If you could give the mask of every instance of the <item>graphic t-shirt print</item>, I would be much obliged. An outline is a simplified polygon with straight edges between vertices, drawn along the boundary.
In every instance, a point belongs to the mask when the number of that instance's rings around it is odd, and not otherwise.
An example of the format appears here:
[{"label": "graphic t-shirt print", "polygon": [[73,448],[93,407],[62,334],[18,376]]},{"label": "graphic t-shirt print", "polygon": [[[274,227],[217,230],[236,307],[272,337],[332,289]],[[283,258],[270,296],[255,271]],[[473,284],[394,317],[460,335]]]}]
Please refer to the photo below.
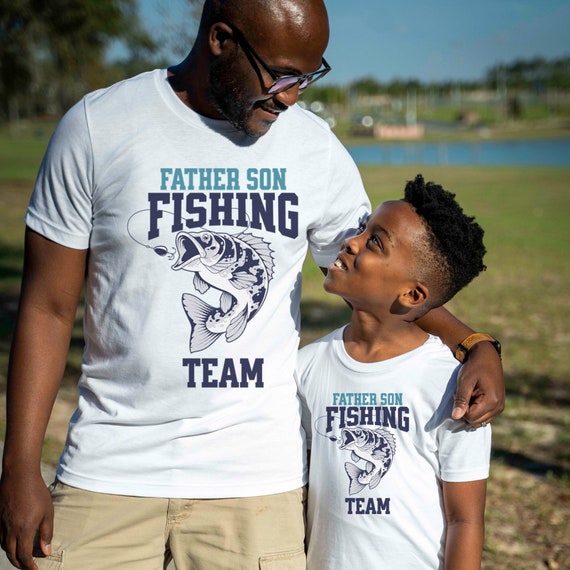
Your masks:
[{"label": "graphic t-shirt print", "polygon": [[131,238],[140,245],[149,248],[169,262],[171,270],[191,272],[190,289],[181,296],[181,306],[190,324],[189,353],[203,351],[221,339],[231,344],[241,336],[249,323],[258,313],[267,297],[274,270],[273,251],[265,235],[278,233],[291,239],[298,236],[298,196],[287,191],[285,168],[249,168],[243,172],[236,168],[189,168],[161,168],[159,190],[148,194],[149,208],[137,211],[130,217],[127,230]]}]

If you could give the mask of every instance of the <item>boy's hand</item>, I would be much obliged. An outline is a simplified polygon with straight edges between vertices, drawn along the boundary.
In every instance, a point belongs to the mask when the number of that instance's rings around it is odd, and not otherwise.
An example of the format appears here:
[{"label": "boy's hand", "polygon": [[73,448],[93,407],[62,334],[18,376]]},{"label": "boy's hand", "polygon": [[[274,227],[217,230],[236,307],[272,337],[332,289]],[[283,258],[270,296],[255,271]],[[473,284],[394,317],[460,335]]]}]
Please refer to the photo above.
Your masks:
[{"label": "boy's hand", "polygon": [[454,407],[452,413],[452,419],[463,419],[471,426],[477,428],[489,423],[503,411],[505,404],[505,387],[501,360],[493,346],[488,342],[478,342],[469,352],[469,356],[459,373],[457,389],[454,399]]}]

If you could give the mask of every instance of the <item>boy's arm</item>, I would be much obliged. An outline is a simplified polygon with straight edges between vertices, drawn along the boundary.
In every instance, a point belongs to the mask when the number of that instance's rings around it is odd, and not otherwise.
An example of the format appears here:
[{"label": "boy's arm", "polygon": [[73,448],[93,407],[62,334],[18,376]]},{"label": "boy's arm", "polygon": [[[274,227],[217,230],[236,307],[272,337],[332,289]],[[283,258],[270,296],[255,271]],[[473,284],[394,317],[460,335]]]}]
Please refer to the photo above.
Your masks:
[{"label": "boy's arm", "polygon": [[443,494],[445,514],[447,523],[446,540],[444,559],[444,570],[480,570],[484,538],[484,516],[486,492],[486,479],[482,480],[456,483],[443,482]]},{"label": "boy's arm", "polygon": [[[489,342],[484,341],[476,344],[469,352],[469,357],[463,365],[459,374],[452,416],[455,420],[462,418],[468,423],[476,427],[490,422],[503,411],[505,403],[505,387],[501,360],[494,346]],[[443,307],[439,307],[430,311],[416,322],[423,330],[438,336],[454,353],[461,342],[475,331],[457,319]]]}]

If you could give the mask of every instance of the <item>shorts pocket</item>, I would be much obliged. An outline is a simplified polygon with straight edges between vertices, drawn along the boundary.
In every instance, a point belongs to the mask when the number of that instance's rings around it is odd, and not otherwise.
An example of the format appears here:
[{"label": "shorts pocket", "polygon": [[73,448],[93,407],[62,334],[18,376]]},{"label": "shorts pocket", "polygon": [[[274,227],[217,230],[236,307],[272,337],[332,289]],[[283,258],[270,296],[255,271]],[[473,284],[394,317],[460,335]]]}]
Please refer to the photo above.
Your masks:
[{"label": "shorts pocket", "polygon": [[64,555],[63,551],[59,551],[51,554],[51,555],[43,557],[34,557],[34,560],[37,565],[39,570],[64,570]]},{"label": "shorts pocket", "polygon": [[259,558],[259,570],[306,570],[306,558],[304,548],[283,552],[264,555]]}]

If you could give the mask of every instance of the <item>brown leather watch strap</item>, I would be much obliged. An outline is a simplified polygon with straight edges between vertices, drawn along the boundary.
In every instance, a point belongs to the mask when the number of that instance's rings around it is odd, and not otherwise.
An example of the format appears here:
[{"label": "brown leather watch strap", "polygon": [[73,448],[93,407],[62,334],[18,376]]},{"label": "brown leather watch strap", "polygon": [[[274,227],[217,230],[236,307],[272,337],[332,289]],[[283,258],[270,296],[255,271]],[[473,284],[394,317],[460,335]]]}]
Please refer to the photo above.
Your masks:
[{"label": "brown leather watch strap", "polygon": [[470,335],[458,344],[457,348],[454,354],[455,358],[461,362],[464,362],[467,358],[470,349],[476,344],[482,341],[488,341],[492,343],[500,357],[501,355],[501,346],[499,341],[487,333],[475,333]]}]

